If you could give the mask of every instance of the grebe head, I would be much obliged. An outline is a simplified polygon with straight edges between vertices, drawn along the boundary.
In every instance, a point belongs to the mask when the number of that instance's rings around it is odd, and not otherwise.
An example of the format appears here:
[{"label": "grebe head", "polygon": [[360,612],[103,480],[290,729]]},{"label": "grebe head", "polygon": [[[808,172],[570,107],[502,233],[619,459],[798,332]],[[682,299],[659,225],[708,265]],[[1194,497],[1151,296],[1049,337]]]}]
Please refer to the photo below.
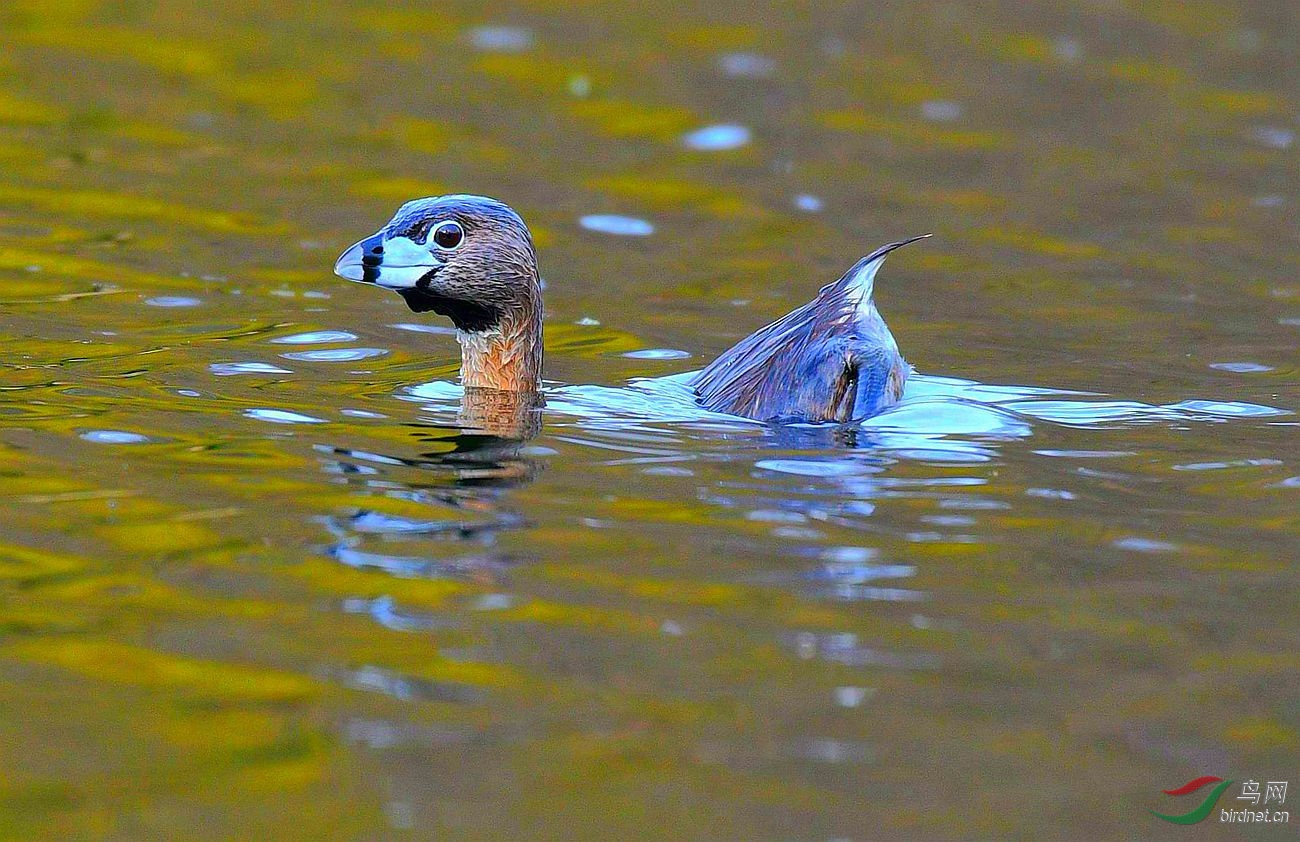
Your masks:
[{"label": "grebe head", "polygon": [[399,292],[413,312],[433,311],[449,317],[460,331],[472,334],[498,331],[507,322],[533,319],[540,311],[540,287],[533,244],[526,224],[510,207],[494,199],[468,195],[451,195],[414,200],[403,205],[382,230],[347,249],[336,263],[335,273],[348,280],[370,283]]}]

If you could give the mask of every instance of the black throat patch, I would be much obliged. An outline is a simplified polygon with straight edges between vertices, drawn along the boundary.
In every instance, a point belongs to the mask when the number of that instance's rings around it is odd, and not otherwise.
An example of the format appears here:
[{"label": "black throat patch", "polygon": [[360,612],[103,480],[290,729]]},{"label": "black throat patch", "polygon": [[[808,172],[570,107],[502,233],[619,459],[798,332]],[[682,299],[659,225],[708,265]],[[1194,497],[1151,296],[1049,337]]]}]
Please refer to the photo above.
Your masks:
[{"label": "black throat patch", "polygon": [[413,312],[421,313],[431,311],[450,318],[457,329],[467,332],[476,332],[490,330],[499,326],[502,314],[494,308],[473,302],[438,295],[425,289],[415,288],[397,290]]}]

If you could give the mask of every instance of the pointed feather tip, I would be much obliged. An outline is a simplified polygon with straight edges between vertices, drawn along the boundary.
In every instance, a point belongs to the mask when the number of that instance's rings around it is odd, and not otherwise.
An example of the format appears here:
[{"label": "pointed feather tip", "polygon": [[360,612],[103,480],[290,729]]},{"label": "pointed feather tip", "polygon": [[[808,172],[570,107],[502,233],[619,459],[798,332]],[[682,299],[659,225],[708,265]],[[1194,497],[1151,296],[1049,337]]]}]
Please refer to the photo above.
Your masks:
[{"label": "pointed feather tip", "polygon": [[887,244],[876,250],[873,257],[880,257],[894,250],[915,242],[933,237],[933,233],[926,233],[924,234],[910,237],[903,240]]},{"label": "pointed feather tip", "polygon": [[822,289],[823,294],[837,289],[841,294],[855,289],[864,300],[869,299],[874,282],[875,274],[883,263],[883,258],[892,251],[914,242],[932,237],[932,232],[920,235],[884,245],[862,258],[838,281]]},{"label": "pointed feather tip", "polygon": [[932,237],[932,233],[928,233],[889,243],[878,248],[865,257],[861,259],[854,268],[857,269],[879,261],[891,252],[906,245],[925,239]]}]

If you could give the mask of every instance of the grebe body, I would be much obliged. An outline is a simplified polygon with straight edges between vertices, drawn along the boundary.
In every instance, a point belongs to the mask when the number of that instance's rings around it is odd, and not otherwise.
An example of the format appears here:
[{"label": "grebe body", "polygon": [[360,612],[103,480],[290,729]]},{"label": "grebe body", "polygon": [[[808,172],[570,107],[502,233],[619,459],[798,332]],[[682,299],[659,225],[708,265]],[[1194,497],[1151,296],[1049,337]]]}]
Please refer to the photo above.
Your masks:
[{"label": "grebe body", "polygon": [[[403,205],[382,230],[347,249],[334,267],[337,274],[349,280],[377,285],[399,293],[413,312],[436,312],[453,320],[462,352],[461,381],[466,388],[532,393],[540,388],[542,357],[542,300],[536,255],[529,230],[517,213],[496,199],[459,194],[415,200]],[[915,237],[881,247],[856,263],[842,278],[822,288],[813,300],[742,340],[699,373],[692,382],[698,403],[706,409],[765,422],[848,422],[866,419],[899,401],[910,370],[873,300],[874,279],[889,252],[923,237]]]}]

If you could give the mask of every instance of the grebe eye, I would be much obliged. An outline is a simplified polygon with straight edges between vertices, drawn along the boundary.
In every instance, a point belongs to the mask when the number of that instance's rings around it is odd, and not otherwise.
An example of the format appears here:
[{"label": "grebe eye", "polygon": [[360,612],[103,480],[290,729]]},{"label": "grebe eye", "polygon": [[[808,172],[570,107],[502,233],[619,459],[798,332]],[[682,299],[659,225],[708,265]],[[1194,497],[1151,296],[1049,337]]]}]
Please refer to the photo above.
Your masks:
[{"label": "grebe eye", "polygon": [[455,249],[462,243],[464,236],[463,227],[456,221],[446,221],[437,225],[432,231],[429,238],[439,249],[451,251]]}]

